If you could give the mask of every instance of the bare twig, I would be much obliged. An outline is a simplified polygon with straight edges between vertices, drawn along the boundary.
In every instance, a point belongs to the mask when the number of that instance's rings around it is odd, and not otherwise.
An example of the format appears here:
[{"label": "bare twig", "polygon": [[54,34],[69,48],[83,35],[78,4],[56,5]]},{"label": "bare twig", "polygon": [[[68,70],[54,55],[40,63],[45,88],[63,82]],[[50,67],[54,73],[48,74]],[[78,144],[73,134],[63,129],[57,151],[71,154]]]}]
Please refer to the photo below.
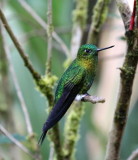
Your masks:
[{"label": "bare twig", "polygon": [[[32,18],[36,20],[36,22],[38,22],[41,27],[45,30],[46,29],[47,31],[48,27],[48,26],[42,18],[30,7],[28,3],[23,0],[18,0],[22,6],[32,17]],[[69,57],[69,52],[70,54],[69,50],[66,45],[63,41],[57,34],[54,30],[52,35],[53,37],[60,45],[67,57]]]},{"label": "bare twig", "polygon": [[48,41],[47,56],[46,70],[46,74],[49,74],[51,71],[51,64],[52,50],[52,35],[53,31],[52,18],[52,0],[48,0],[48,10],[47,14],[48,24],[47,29]]},{"label": "bare twig", "polygon": [[136,160],[137,157],[138,159],[138,148],[135,150],[134,150],[128,158],[127,160]]},{"label": "bare twig", "polygon": [[105,101],[105,99],[97,96],[93,96],[87,95],[86,96],[82,98],[82,101],[86,102],[90,102],[94,104],[97,103],[104,103]]},{"label": "bare twig", "polygon": [[3,25],[7,31],[12,40],[18,51],[23,60],[25,65],[29,70],[35,80],[37,81],[41,78],[39,74],[39,73],[36,72],[28,58],[21,46],[14,34],[11,29],[3,13],[1,9],[0,10],[0,17],[3,24]]},{"label": "bare twig", "polygon": [[98,0],[95,6],[93,11],[92,20],[89,33],[88,36],[87,43],[91,43],[97,45],[98,41],[99,33],[101,28],[107,17],[108,11],[109,6],[108,8],[108,6],[110,2],[110,0]]},{"label": "bare twig", "polygon": [[54,160],[54,147],[52,143],[50,145],[50,151],[49,160]]},{"label": "bare twig", "polygon": [[127,0],[116,0],[117,5],[122,18],[124,25],[124,26],[127,32],[129,29],[129,23],[130,25],[131,16],[132,14]]},{"label": "bare twig", "polygon": [[23,151],[28,154],[33,158],[35,158],[29,150],[22,144],[11,135],[0,123],[0,131],[5,135],[16,145]]},{"label": "bare twig", "polygon": [[2,35],[4,48],[8,61],[10,66],[9,69],[10,67],[10,72],[12,76],[16,91],[17,91],[17,95],[19,99],[21,106],[25,119],[27,130],[30,136],[31,134],[32,136],[33,132],[32,126],[31,124],[29,115],[26,104],[25,103],[23,96],[21,92],[21,90],[17,79],[16,74],[14,70],[14,68],[11,62],[11,59],[10,52],[6,45],[6,41],[4,37],[5,37],[3,32],[3,28],[2,31]]}]

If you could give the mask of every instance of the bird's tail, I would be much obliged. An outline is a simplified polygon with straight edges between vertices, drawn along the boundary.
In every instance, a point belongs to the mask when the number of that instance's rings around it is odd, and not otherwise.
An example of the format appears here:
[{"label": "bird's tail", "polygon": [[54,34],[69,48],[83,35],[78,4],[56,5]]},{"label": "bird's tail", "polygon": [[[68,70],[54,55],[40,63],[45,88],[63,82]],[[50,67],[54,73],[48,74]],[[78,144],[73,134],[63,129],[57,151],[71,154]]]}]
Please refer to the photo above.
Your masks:
[{"label": "bird's tail", "polygon": [[43,130],[43,132],[40,137],[38,143],[38,145],[42,145],[43,142],[46,136],[48,130]]}]

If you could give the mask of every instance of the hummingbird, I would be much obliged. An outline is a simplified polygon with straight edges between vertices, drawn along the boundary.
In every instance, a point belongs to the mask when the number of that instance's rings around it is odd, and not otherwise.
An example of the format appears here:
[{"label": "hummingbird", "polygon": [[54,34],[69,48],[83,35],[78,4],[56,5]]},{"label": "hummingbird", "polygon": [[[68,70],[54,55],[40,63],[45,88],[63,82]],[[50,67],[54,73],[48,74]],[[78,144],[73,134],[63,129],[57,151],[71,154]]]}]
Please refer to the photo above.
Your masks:
[{"label": "hummingbird", "polygon": [[77,96],[78,95],[84,95],[88,94],[87,92],[90,88],[91,87],[95,77],[97,68],[98,66],[98,52],[114,47],[115,46],[112,46],[104,48],[98,49],[95,45],[89,44],[84,44],[79,48],[76,59],[75,59],[63,74],[57,86],[56,92],[55,93],[55,97],[54,106],[49,115],[46,121],[43,126],[42,133],[42,134],[39,140],[38,144],[42,144],[44,140],[48,130],[52,128],[64,115],[73,102]]}]

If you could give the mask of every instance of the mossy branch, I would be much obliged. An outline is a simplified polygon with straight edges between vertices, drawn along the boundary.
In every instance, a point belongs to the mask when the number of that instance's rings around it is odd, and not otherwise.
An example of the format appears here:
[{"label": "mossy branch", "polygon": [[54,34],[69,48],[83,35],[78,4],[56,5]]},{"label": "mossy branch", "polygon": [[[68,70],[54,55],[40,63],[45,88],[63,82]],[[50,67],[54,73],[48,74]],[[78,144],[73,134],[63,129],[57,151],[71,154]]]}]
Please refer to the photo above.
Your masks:
[{"label": "mossy branch", "polygon": [[[127,121],[127,117],[129,108],[132,91],[132,88],[137,66],[138,60],[138,30],[136,27],[135,29],[131,31],[127,31],[128,30],[128,26],[127,29],[125,26],[126,30],[126,34],[127,43],[128,47],[124,62],[122,68],[120,68],[121,72],[120,75],[121,79],[121,83],[118,101],[117,103],[115,112],[114,117],[113,124],[111,132],[109,139],[108,144],[106,155],[106,160],[118,160],[119,158],[119,154],[120,146],[123,134],[124,129]],[[123,13],[124,13],[126,6],[125,4],[124,6],[124,10],[122,5],[120,12],[123,11]],[[127,14],[126,12],[125,15]]]},{"label": "mossy branch", "polygon": [[[67,118],[67,121],[64,123],[69,127],[65,127],[65,133],[64,131],[65,137],[63,147],[63,159],[66,160],[71,160],[74,152],[75,150],[75,145],[77,141],[79,127],[81,118],[82,118],[83,108],[84,107],[77,107],[78,105],[78,103],[74,103],[74,107],[73,107],[71,112]],[[71,49],[71,58],[75,58],[77,53],[77,51],[80,46],[82,38],[84,27],[86,24],[87,14],[88,0],[76,0],[76,7],[74,11],[73,12],[73,27],[72,32]],[[76,117],[78,116],[77,120],[76,121]],[[76,112],[76,116],[75,114]],[[80,103],[79,104],[80,106]]]},{"label": "mossy branch", "polygon": [[[48,81],[51,80],[51,82],[47,85],[44,82],[44,86],[47,86],[48,86],[49,91],[50,92],[46,92],[46,97],[48,98],[49,108],[49,112],[50,112],[54,105],[54,101],[53,88],[56,79],[54,75],[52,75],[51,70],[52,51],[52,41],[53,29],[52,12],[53,14],[52,9],[52,0],[48,0],[48,5],[47,18],[48,22],[47,27],[48,43],[47,54],[46,69],[46,73],[45,80],[47,79]],[[52,141],[55,153],[56,153],[56,159],[59,160],[59,159],[62,160],[62,153],[61,149],[60,136],[58,124],[57,124],[51,129],[50,140]]]},{"label": "mossy branch", "polygon": [[129,156],[127,160],[136,160],[138,157],[138,147],[137,149],[133,151],[131,155]]},{"label": "mossy branch", "polygon": [[63,147],[63,150],[64,160],[69,160],[74,159],[75,147],[76,141],[78,140],[79,136],[78,131],[80,126],[80,122],[82,118],[84,111],[84,106],[80,103],[82,102],[74,102],[73,106],[71,107],[73,107],[67,118],[66,124],[65,127],[64,136],[66,137],[65,140]]},{"label": "mossy branch", "polygon": [[52,16],[52,0],[48,0],[48,7],[47,18],[48,24],[47,28],[48,42],[47,55],[46,70],[46,75],[50,75],[51,73],[51,64],[52,50],[52,37],[53,31]]},{"label": "mossy branch", "polygon": [[[76,102],[71,112],[67,118],[65,130],[65,136],[63,152],[65,160],[70,160],[74,158],[73,156],[75,151],[75,145],[78,139],[78,132],[83,113],[84,113],[84,107],[82,107],[80,102]],[[79,26],[78,30],[79,29],[81,29],[81,34],[83,31],[84,26],[86,23],[87,14],[86,16],[87,11],[88,1],[85,1],[85,4],[84,1],[85,0],[79,1],[77,0],[77,4],[76,9],[74,12],[75,16],[76,16],[74,19],[74,26]],[[102,2],[100,1],[100,2],[98,1],[95,7],[101,10],[98,10],[98,19],[97,16],[97,11],[94,12],[94,16],[93,21],[94,24],[98,24],[98,26],[93,25],[96,27],[99,27],[98,31],[96,31],[97,36],[96,40],[98,41],[98,35],[100,31],[101,27],[107,16],[107,10],[109,2],[110,1],[106,1],[106,2],[102,0]],[[87,97],[84,97],[83,101],[88,101],[92,103],[98,102],[96,103],[104,102],[104,98],[100,101],[94,101],[93,97],[89,96],[85,96]],[[72,41],[72,45],[77,45],[78,48],[81,43],[81,36],[78,36],[80,37],[76,40],[74,41],[77,43],[73,43],[73,38]],[[73,57],[75,57],[75,52],[76,50],[71,49],[71,54],[74,50]],[[75,40],[75,36],[77,36],[77,34],[73,34]],[[92,37],[92,35],[91,30],[90,33],[87,35],[91,34]],[[99,23],[100,18],[102,18],[102,19]],[[91,43],[89,40],[88,43]],[[74,48],[76,47],[71,46]],[[83,10],[80,9],[84,8],[83,9]],[[102,5],[100,4],[102,3]],[[94,36],[93,38],[95,38]],[[76,125],[73,125],[74,124]]]},{"label": "mossy branch", "polygon": [[70,55],[71,53],[71,57],[73,60],[76,56],[78,50],[81,44],[83,34],[85,25],[86,25],[87,16],[88,0],[76,0],[76,7],[73,12],[73,24],[72,33],[71,46],[71,50]]},{"label": "mossy branch", "polygon": [[125,30],[128,31],[129,29],[130,22],[131,16],[132,14],[127,0],[116,0],[117,6],[121,15],[123,23],[124,23]]},{"label": "mossy branch", "polygon": [[99,32],[100,32],[102,26],[107,18],[109,5],[110,1],[111,0],[98,0],[94,8],[92,16],[92,20],[89,33],[88,36],[87,43],[93,44],[97,45],[99,36]]}]

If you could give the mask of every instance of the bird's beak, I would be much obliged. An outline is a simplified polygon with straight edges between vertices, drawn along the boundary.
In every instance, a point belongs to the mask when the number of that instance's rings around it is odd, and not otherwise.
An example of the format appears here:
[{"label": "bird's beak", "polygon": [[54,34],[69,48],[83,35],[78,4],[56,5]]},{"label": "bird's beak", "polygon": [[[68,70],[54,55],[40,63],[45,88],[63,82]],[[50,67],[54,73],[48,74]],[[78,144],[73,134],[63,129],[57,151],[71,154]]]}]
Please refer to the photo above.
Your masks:
[{"label": "bird's beak", "polygon": [[97,50],[98,52],[104,50],[114,47],[114,45],[109,47],[98,49]]}]

